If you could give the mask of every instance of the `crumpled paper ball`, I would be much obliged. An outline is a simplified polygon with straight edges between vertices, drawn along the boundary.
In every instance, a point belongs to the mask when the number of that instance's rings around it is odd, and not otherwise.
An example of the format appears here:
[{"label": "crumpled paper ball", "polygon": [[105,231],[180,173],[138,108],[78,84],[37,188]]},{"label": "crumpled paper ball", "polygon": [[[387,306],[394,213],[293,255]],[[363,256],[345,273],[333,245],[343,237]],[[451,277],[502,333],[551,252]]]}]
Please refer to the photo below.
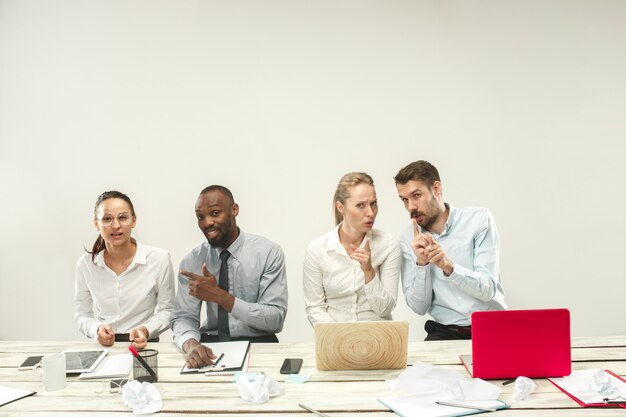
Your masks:
[{"label": "crumpled paper ball", "polygon": [[535,390],[536,384],[530,379],[526,377],[520,376],[515,381],[513,397],[514,400],[523,400]]},{"label": "crumpled paper ball", "polygon": [[594,373],[593,378],[590,383],[590,391],[597,392],[606,395],[611,395],[616,392],[616,388],[613,383],[609,375],[601,369]]},{"label": "crumpled paper ball", "polygon": [[280,387],[276,381],[267,375],[263,374],[258,374],[253,381],[249,380],[246,375],[241,375],[235,380],[241,398],[247,401],[255,403],[263,403],[268,401],[271,396],[275,396],[283,393],[284,391],[282,387]]},{"label": "crumpled paper ball", "polygon": [[127,406],[133,410],[133,414],[150,414],[158,412],[161,410],[163,405],[161,396],[154,384],[132,380],[125,384],[122,389],[122,397],[125,404]]}]

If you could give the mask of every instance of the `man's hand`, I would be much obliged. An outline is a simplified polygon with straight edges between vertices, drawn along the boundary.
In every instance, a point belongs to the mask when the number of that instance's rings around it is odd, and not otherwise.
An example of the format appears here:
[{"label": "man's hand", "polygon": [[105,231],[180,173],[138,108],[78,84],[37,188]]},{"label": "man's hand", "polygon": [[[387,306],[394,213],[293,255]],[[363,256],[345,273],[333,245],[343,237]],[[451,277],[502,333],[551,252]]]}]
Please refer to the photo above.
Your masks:
[{"label": "man's hand", "polygon": [[131,345],[137,349],[142,349],[147,346],[149,333],[145,326],[141,326],[131,330],[129,335],[131,343]]},{"label": "man's hand", "polygon": [[112,346],[115,341],[115,333],[113,329],[110,325],[102,325],[98,327],[97,336],[97,341],[103,346]]},{"label": "man's hand", "polygon": [[186,364],[188,368],[197,368],[213,364],[213,360],[218,357],[213,353],[211,349],[201,344],[195,339],[188,339],[183,345],[183,349],[187,356],[187,362]]},{"label": "man's hand", "polygon": [[216,277],[208,271],[205,264],[203,264],[202,269],[203,276],[181,269],[180,274],[189,278],[189,294],[201,300],[216,303],[222,306],[227,312],[231,313],[234,303],[234,297],[229,293],[220,288]]},{"label": "man's hand", "polygon": [[424,250],[425,255],[426,254],[428,262],[435,265],[441,269],[442,269],[445,275],[448,276],[452,273],[454,269],[454,265],[446,255],[443,249],[434,239],[430,234],[427,237],[428,244]]},{"label": "man's hand", "polygon": [[429,263],[425,250],[429,243],[428,242],[427,237],[431,235],[421,233],[416,219],[412,219],[413,226],[414,238],[412,242],[411,241],[411,246],[416,256],[417,260],[417,265],[424,266]]},{"label": "man's hand", "polygon": [[369,238],[362,249],[358,249],[353,245],[349,245],[353,251],[350,257],[358,262],[359,262],[361,268],[364,273],[365,279],[365,283],[369,282],[374,278],[375,274],[374,268],[371,263],[371,254],[370,243]]}]

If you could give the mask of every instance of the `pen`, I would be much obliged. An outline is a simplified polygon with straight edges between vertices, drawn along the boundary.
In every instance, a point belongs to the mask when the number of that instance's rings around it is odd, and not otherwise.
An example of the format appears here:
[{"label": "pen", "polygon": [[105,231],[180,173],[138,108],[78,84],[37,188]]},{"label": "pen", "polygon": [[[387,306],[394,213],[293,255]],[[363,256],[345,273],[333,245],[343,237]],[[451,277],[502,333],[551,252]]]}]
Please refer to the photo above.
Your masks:
[{"label": "pen", "polygon": [[299,406],[300,407],[304,409],[321,417],[329,417],[328,415],[313,409],[302,404],[298,404]]},{"label": "pen", "polygon": [[617,400],[615,399],[603,398],[603,402],[604,404],[619,405],[626,405],[626,401]]},{"label": "pen", "polygon": [[129,345],[129,349],[133,355],[138,361],[143,368],[151,375],[154,380],[154,382],[157,382],[158,377],[154,371],[145,361],[139,354],[135,348],[131,345]]},{"label": "pen", "polygon": [[212,366],[214,367],[217,366],[217,365],[224,356],[224,353],[222,353],[213,364]]},{"label": "pen", "polygon": [[455,407],[463,408],[480,410],[485,411],[497,411],[497,409],[493,408],[484,407],[469,405],[463,403],[459,403],[443,401],[436,401],[436,404],[441,405]]}]

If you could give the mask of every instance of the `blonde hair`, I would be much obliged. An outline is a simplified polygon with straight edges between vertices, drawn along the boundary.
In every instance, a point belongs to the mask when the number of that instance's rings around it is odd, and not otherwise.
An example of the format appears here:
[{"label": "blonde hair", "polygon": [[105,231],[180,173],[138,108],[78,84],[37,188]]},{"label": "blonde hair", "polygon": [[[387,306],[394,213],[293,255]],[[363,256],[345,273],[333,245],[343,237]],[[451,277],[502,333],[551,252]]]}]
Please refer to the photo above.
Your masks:
[{"label": "blonde hair", "polygon": [[352,172],[344,175],[340,180],[334,195],[333,203],[333,207],[336,225],[337,225],[343,221],[343,216],[337,208],[337,200],[343,204],[344,204],[350,195],[349,190],[358,185],[363,183],[374,186],[374,182],[371,176],[363,172]]}]

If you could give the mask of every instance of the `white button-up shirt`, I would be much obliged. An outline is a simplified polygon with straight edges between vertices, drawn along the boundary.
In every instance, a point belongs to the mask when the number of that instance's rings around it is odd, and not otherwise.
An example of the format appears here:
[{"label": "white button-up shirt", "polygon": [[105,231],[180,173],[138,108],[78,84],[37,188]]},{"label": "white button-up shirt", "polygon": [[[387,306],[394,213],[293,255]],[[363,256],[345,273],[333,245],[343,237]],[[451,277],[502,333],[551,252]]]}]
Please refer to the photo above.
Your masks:
[{"label": "white button-up shirt", "polygon": [[351,259],[339,239],[339,225],[331,231],[311,242],[306,253],[303,270],[303,284],[306,312],[312,325],[319,322],[361,321],[392,320],[391,313],[396,304],[401,265],[401,252],[397,240],[390,234],[374,229],[367,233],[360,246],[364,247],[367,240],[370,240],[371,262],[376,274],[369,283],[365,284],[364,274],[358,261]]},{"label": "white button-up shirt", "polygon": [[110,324],[116,333],[127,333],[140,326],[145,326],[149,332],[149,337],[154,338],[169,327],[174,298],[174,274],[169,253],[161,249],[143,245],[137,242],[136,254],[126,270],[118,276],[104,262],[104,251],[99,252],[93,262],[89,253],[85,254],[77,261],[75,287],[74,308],[74,317],[80,331],[90,338],[96,338],[99,325]]}]

